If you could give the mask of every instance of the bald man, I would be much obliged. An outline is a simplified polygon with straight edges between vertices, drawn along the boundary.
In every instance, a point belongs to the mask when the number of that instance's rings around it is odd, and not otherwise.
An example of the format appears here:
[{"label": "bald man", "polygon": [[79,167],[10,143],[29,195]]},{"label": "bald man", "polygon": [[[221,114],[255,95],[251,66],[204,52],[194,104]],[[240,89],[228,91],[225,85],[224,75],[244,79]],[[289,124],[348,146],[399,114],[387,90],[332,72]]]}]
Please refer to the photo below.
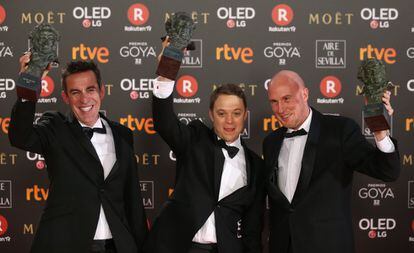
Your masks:
[{"label": "bald man", "polygon": [[[352,181],[354,170],[384,181],[393,181],[398,178],[400,170],[400,164],[396,141],[388,136],[388,131],[374,132],[376,147],[367,142],[358,125],[352,120],[345,117],[324,115],[308,105],[309,92],[300,76],[293,71],[283,70],[276,74],[272,79],[268,89],[268,96],[273,113],[284,126],[269,134],[265,139],[263,145],[263,150],[266,167],[266,185],[269,197],[270,213],[270,227],[269,248],[271,253],[326,253],[349,253],[354,252],[353,236],[351,218],[351,205]],[[393,113],[390,101],[390,92],[385,92],[382,99],[389,114]]]}]

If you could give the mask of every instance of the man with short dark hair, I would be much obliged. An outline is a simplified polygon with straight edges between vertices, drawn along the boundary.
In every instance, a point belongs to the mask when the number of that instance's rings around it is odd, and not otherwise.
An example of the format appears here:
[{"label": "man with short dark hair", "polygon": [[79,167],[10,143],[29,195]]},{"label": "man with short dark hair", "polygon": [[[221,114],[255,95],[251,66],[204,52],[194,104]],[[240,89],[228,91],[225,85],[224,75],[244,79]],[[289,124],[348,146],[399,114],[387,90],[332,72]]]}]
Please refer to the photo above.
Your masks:
[{"label": "man with short dark hair", "polygon": [[241,88],[234,84],[226,84],[216,89],[211,96],[209,116],[213,124],[212,130],[197,119],[186,125],[180,122],[173,109],[173,97],[174,81],[159,77],[154,84],[153,109],[154,126],[156,130],[173,151],[176,157],[176,175],[174,191],[159,215],[155,220],[144,249],[146,253],[237,253],[250,252],[261,253],[261,228],[260,223],[264,193],[259,189],[263,182],[263,163],[260,157],[246,147],[240,137],[247,115],[246,99]]},{"label": "man with short dark hair", "polygon": [[[353,173],[357,171],[384,181],[393,181],[398,178],[400,170],[400,163],[396,140],[389,137],[388,131],[380,131],[374,132],[376,147],[367,142],[358,125],[351,119],[340,116],[323,115],[308,105],[309,92],[300,76],[293,71],[283,70],[274,75],[268,88],[268,96],[273,113],[283,126],[270,134],[264,139],[263,150],[266,168],[266,183],[268,194],[270,210],[269,225],[270,230],[269,243],[269,252],[286,253],[354,253],[353,236],[351,218],[351,198]],[[386,91],[383,96],[382,100],[389,114],[393,113],[390,101],[390,92]]]},{"label": "man with short dark hair", "polygon": [[[139,189],[136,161],[134,156],[132,132],[127,128],[106,118],[99,111],[105,92],[102,84],[99,70],[94,62],[78,61],[69,63],[62,77],[63,90],[62,97],[72,112],[67,116],[57,112],[47,112],[33,125],[36,103],[19,98],[12,110],[9,132],[9,138],[12,145],[24,150],[41,154],[44,156],[50,181],[48,200],[33,242],[31,252],[36,253],[134,253],[141,252],[143,243],[147,233],[146,220]],[[22,72],[30,59],[30,54],[26,54],[20,59]]]}]

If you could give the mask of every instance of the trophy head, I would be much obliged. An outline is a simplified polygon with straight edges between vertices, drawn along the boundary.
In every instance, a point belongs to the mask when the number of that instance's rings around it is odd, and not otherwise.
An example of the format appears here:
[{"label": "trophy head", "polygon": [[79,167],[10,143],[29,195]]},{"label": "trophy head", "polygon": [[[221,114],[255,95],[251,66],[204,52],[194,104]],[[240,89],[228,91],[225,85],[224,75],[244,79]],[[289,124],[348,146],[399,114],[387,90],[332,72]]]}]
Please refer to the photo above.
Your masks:
[{"label": "trophy head", "polygon": [[57,61],[57,42],[61,39],[59,34],[50,24],[41,23],[35,27],[33,31],[30,32],[29,37],[32,46],[31,50],[33,54],[39,55],[40,58],[48,63]]},{"label": "trophy head", "polygon": [[358,74],[357,78],[364,83],[363,91],[362,93],[367,99],[369,103],[380,103],[383,92],[387,89],[390,85],[386,77],[386,73],[385,66],[383,62],[374,58],[370,58],[365,60],[364,60],[359,68]]},{"label": "trophy head", "polygon": [[190,42],[193,32],[196,26],[192,19],[187,13],[183,12],[177,12],[168,19],[165,24],[165,28],[170,40],[170,45],[175,48],[182,49],[186,48]]}]

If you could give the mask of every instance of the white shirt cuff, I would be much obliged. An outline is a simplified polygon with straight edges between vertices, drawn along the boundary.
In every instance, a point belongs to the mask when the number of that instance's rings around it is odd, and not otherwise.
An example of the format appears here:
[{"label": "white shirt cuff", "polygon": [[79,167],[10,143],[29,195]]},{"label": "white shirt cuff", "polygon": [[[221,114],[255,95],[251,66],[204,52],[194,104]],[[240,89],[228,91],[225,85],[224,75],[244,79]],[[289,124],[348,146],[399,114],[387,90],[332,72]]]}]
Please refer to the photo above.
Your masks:
[{"label": "white shirt cuff", "polygon": [[164,99],[168,97],[173,93],[174,85],[175,81],[171,80],[172,81],[159,81],[158,78],[154,80],[154,82],[153,95],[160,99]]},{"label": "white shirt cuff", "polygon": [[389,136],[386,136],[383,140],[379,141],[378,141],[374,138],[377,146],[379,150],[385,153],[391,153],[395,151],[395,147],[393,142],[392,141]]}]

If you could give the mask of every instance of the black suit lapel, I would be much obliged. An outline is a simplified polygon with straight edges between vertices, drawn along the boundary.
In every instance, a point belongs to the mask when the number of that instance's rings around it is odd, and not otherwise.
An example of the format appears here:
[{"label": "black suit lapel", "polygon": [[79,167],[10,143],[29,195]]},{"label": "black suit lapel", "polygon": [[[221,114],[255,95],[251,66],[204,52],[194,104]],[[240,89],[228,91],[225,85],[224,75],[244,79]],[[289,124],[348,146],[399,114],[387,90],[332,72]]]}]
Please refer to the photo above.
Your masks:
[{"label": "black suit lapel", "polygon": [[218,146],[217,141],[218,141],[217,137],[214,133],[213,135],[214,151],[214,192],[216,200],[218,200],[222,174],[225,158],[222,151],[221,147]]},{"label": "black suit lapel", "polygon": [[310,128],[305,146],[304,152],[302,160],[302,166],[298,182],[294,196],[292,200],[292,204],[296,205],[305,194],[310,182],[311,177],[312,177],[317,149],[317,145],[319,141],[320,131],[320,126],[321,114],[312,108],[312,119]]},{"label": "black suit lapel", "polygon": [[284,138],[284,134],[287,130],[287,128],[283,127],[277,131],[271,143],[270,152],[266,154],[270,159],[270,163],[268,163],[268,170],[266,176],[269,194],[273,199],[277,199],[281,200],[285,204],[290,204],[286,197],[281,191],[278,185],[278,159],[281,147],[283,143]]},{"label": "black suit lapel", "polygon": [[115,163],[106,179],[105,180],[107,181],[111,179],[119,169],[122,155],[124,146],[123,145],[121,137],[117,127],[110,122],[112,121],[110,121],[102,115],[100,116],[103,117],[109,125],[111,128],[111,129],[113,136],[115,149],[116,155],[116,159]]},{"label": "black suit lapel", "polygon": [[[69,152],[74,153],[79,152],[79,155],[75,155],[76,159],[79,159],[82,165],[86,162],[81,159],[81,157],[85,157],[84,152],[85,150],[87,154],[89,154],[92,159],[94,159],[94,165],[92,169],[88,166],[79,166],[92,180],[94,182],[98,183],[100,179],[104,178],[102,165],[96,152],[92,144],[86,135],[83,133],[82,128],[77,119],[76,119],[71,112],[67,117],[68,121],[68,125],[71,132],[73,136],[74,141],[80,145],[83,149],[76,148],[73,150],[69,150]],[[100,169],[93,169],[98,168]]]}]

